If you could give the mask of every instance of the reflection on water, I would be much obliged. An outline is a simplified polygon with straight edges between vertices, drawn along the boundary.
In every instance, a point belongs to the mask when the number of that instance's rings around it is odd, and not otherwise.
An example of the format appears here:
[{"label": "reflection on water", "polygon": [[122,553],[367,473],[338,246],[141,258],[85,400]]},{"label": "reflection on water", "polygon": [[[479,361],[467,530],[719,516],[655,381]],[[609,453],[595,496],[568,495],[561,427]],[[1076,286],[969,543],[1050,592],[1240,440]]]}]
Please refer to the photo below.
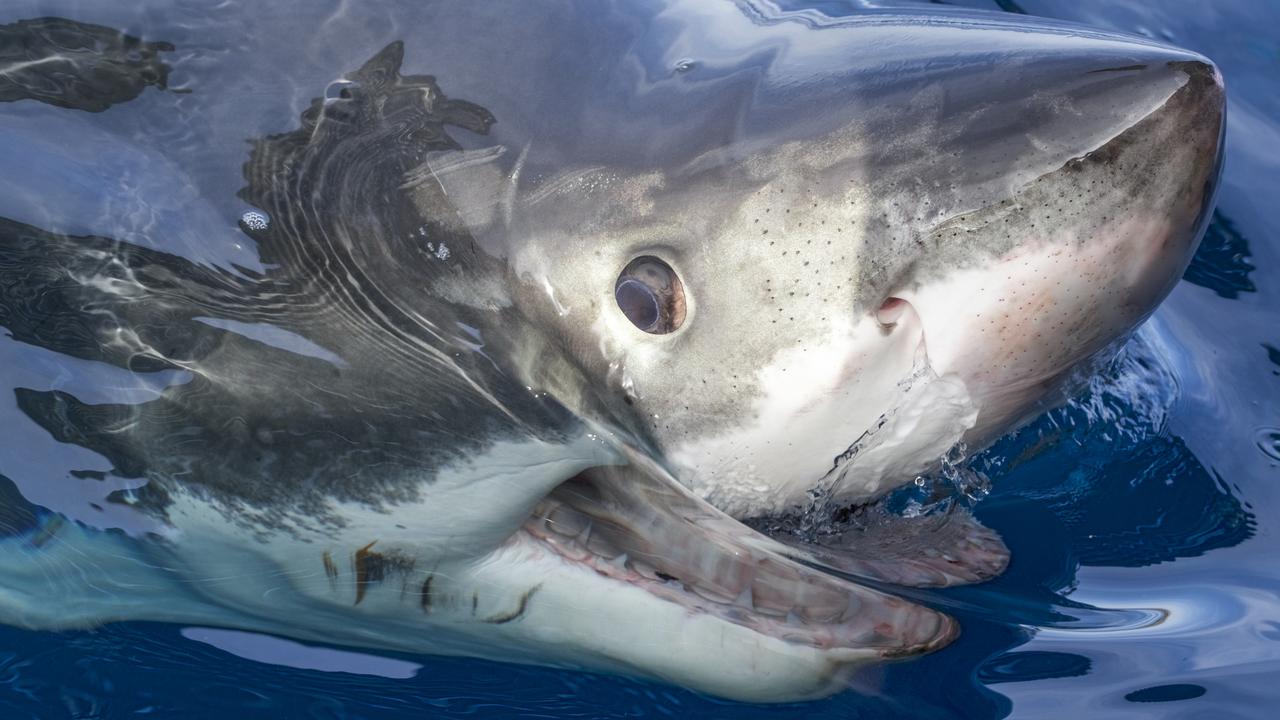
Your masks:
[{"label": "reflection on water", "polygon": [[89,112],[101,112],[116,104],[133,100],[148,87],[166,88],[170,67],[160,60],[160,52],[173,52],[174,46],[166,42],[146,42],[111,28],[60,18],[38,18],[0,26],[0,102],[13,102],[26,99]]},{"label": "reflection on water", "polygon": [[1001,471],[1003,488],[1017,488],[1001,494],[1001,500],[1028,499],[1050,513],[1068,537],[1074,563],[1134,568],[1196,555],[1237,544],[1254,534],[1255,522],[1226,484],[1202,465],[1180,439],[1165,432],[1166,403],[1172,403],[1177,390],[1171,372],[1141,341],[1131,344],[1115,367],[1096,379],[1089,394],[1047,414],[1018,433],[1001,441],[976,462],[993,465],[987,473]]},{"label": "reflection on water", "polygon": [[1258,430],[1256,437],[1257,447],[1268,457],[1276,460],[1280,460],[1280,428],[1269,427],[1265,427]]},{"label": "reflection on water", "polygon": [[[609,677],[433,657],[319,660],[312,650],[198,629],[136,623],[55,635],[0,627],[0,715],[21,718],[54,707],[78,717],[181,714],[194,696],[210,711],[268,717],[288,708],[316,716],[467,715],[762,717],[880,715],[947,717],[1052,716],[1074,697],[1096,696],[1127,712],[1150,703],[1153,718],[1182,703],[1230,702],[1219,687],[1240,688],[1223,675],[1276,672],[1280,632],[1258,619],[1275,613],[1273,574],[1272,505],[1251,506],[1261,480],[1225,459],[1236,452],[1273,468],[1280,455],[1280,418],[1265,426],[1199,423],[1197,400],[1183,398],[1177,353],[1203,359],[1234,350],[1172,340],[1151,328],[1079,399],[1006,438],[973,462],[995,482],[992,494],[975,508],[979,519],[999,531],[1015,557],[1006,574],[986,585],[943,591],[904,591],[960,617],[965,635],[945,652],[884,670],[880,696],[847,694],[804,706],[756,707],[735,705],[656,685]],[[254,145],[240,195],[219,199],[257,245],[262,263],[198,262],[109,231],[120,217],[78,234],[28,217],[0,218],[0,359],[7,364],[3,416],[9,434],[0,479],[0,532],[30,534],[55,510],[77,521],[139,533],[149,529],[124,509],[146,496],[147,454],[122,441],[116,429],[141,422],[204,441],[199,453],[165,455],[161,472],[189,471],[213,491],[243,492],[200,474],[199,458],[215,456],[261,470],[276,442],[331,442],[302,427],[279,433],[294,409],[272,401],[233,434],[200,434],[212,423],[229,423],[232,403],[181,370],[183,361],[208,361],[215,347],[238,364],[252,354],[262,386],[301,378],[377,393],[387,380],[344,365],[359,337],[343,339],[341,315],[308,314],[306,253],[275,236],[276,228],[307,226],[329,239],[361,231],[348,212],[360,198],[332,194],[378,176],[379,162],[409,163],[408,155],[370,160],[356,147],[341,168],[354,172],[317,205],[301,207],[272,180],[282,167],[295,168],[298,140],[316,134],[319,119],[358,124],[361,93],[440,92],[432,77],[397,77],[394,91],[377,85],[388,69],[374,62],[365,83],[329,87],[296,132],[261,137]],[[14,20],[0,27],[1,100],[21,109],[28,100],[69,111],[112,112],[167,84],[172,68],[162,58],[183,48],[77,20]],[[1224,191],[1233,214],[1217,213],[1185,279],[1213,293],[1183,292],[1163,316],[1176,320],[1197,302],[1216,318],[1249,301],[1276,304],[1270,277],[1278,259],[1257,225],[1279,226],[1274,209],[1249,206],[1240,186],[1276,189],[1274,178],[1248,177]],[[472,342],[485,320],[454,307],[449,338],[423,339],[403,297],[365,297],[398,334],[446,348]],[[1274,337],[1241,322],[1250,395],[1276,408],[1280,359]],[[449,127],[484,133],[493,119],[482,107],[442,99],[441,116],[416,139],[426,150],[454,146]],[[162,303],[122,294],[89,296],[69,276],[106,266],[113,280],[158,296],[180,284],[203,294]],[[361,438],[356,444],[418,445],[434,421],[425,414],[403,437]],[[143,333],[116,346],[91,340],[121,321]],[[389,414],[414,406],[411,384],[385,394]],[[1236,82],[1226,66],[1232,93],[1246,99],[1264,91],[1247,76]],[[853,5],[791,2],[786,8],[848,14]],[[523,409],[553,427],[563,419],[535,403]],[[288,309],[269,304],[281,292],[303,300]],[[1027,3],[997,2],[1002,9],[1053,12]],[[1275,702],[1275,689],[1263,687],[1252,702]],[[355,449],[343,460],[358,471],[365,459]],[[198,397],[204,418],[181,414]],[[490,372],[479,359],[467,373],[484,378]],[[466,249],[464,239],[447,236],[453,254]],[[1247,136],[1236,143],[1237,153],[1254,152]],[[1265,52],[1275,51],[1275,40],[1255,39]],[[388,242],[418,229],[396,227]],[[424,265],[387,272],[433,272]],[[1215,38],[1198,38],[1212,56]],[[1233,708],[1248,716],[1256,704]]]},{"label": "reflection on water", "polygon": [[361,653],[307,645],[284,639],[256,633],[200,627],[188,627],[181,630],[182,637],[210,645],[226,652],[251,661],[306,670],[349,673],[359,675],[372,675],[394,679],[410,679],[423,667],[418,664],[395,659]]},{"label": "reflection on water", "polygon": [[1234,299],[1242,292],[1256,292],[1255,286],[1248,276],[1255,268],[1249,261],[1249,242],[1242,236],[1230,219],[1217,210],[1213,216],[1200,247],[1183,276],[1186,281],[1212,290],[1222,297]]}]

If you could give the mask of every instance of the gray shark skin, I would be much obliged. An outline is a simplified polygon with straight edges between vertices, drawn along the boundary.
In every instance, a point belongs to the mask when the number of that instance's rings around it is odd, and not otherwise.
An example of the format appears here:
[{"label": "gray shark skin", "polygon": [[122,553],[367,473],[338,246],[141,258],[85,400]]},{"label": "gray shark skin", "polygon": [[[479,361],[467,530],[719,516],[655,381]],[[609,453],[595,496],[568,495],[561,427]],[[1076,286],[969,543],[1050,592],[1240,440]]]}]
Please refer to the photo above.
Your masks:
[{"label": "gray shark skin", "polygon": [[[1202,234],[1220,165],[1222,80],[1207,59],[1156,43],[1067,25],[974,13],[880,10],[840,19],[758,3],[427,3],[332,16],[307,6],[212,20],[174,8],[105,9],[82,19],[0,17],[0,59],[16,68],[0,99],[0,310],[11,435],[0,448],[0,621],[49,630],[136,619],[223,625],[347,645],[575,667],[652,677],[724,697],[767,702],[819,697],[847,687],[860,667],[940,649],[959,633],[946,614],[815,570],[817,561],[890,583],[941,585],[989,579],[1009,560],[999,537],[968,519],[900,541],[885,530],[848,558],[783,545],[735,520],[794,511],[816,492],[843,506],[869,502],[930,468],[957,443],[979,448],[1061,399],[1150,313],[1177,280]],[[619,304],[636,258],[652,258],[679,278],[660,313],[671,332],[648,333]],[[44,80],[47,66],[75,92]]]}]

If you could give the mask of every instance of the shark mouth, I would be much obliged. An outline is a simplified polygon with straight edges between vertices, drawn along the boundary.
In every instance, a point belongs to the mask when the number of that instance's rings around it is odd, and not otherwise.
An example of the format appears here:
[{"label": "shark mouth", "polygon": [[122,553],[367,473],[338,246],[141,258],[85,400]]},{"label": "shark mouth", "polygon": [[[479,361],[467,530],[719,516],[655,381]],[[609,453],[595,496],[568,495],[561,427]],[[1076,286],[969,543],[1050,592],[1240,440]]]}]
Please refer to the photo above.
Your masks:
[{"label": "shark mouth", "polygon": [[886,658],[911,656],[944,647],[958,635],[958,626],[950,617],[905,600],[835,578],[783,556],[797,554],[731,518],[694,496],[653,463],[633,454],[630,466],[594,467],[567,480],[541,501],[523,527],[523,533],[568,563],[579,565],[609,579],[639,587],[659,599],[679,605],[691,613],[703,613],[786,642],[827,650],[847,648]]}]

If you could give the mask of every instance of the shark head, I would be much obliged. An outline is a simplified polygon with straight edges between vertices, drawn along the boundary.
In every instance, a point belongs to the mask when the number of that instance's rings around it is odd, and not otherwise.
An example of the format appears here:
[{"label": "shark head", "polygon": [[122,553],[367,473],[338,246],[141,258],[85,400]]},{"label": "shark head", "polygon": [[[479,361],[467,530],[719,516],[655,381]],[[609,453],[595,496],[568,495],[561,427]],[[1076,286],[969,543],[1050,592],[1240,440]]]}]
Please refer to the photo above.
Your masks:
[{"label": "shark head", "polygon": [[956,444],[978,449],[1066,396],[1073,384],[1150,313],[1181,276],[1203,230],[1219,169],[1224,106],[1221,76],[1203,57],[1148,41],[1033,20],[970,15],[873,13],[839,21],[810,13],[764,15],[678,3],[670,14],[686,20],[661,57],[673,72],[650,81],[627,109],[636,117],[659,111],[669,118],[669,135],[630,153],[603,146],[592,160],[544,176],[523,196],[512,266],[543,299],[544,316],[600,382],[631,404],[677,476],[699,494],[736,517],[774,513],[801,505],[816,487],[845,503],[865,502],[927,470]]},{"label": "shark head", "polygon": [[[90,505],[75,491],[49,492],[7,466],[0,484],[7,533],[0,543],[1,621],[36,628],[82,627],[129,618],[242,628],[337,644],[546,664],[652,677],[728,697],[764,701],[815,697],[839,690],[860,667],[941,648],[958,634],[956,622],[938,611],[827,575],[688,492],[663,466],[626,403],[600,391],[560,341],[515,301],[504,262],[477,244],[437,172],[472,160],[456,138],[487,135],[496,118],[480,105],[448,96],[433,76],[401,74],[405,46],[394,42],[310,103],[294,130],[256,139],[243,166],[241,233],[257,247],[257,267],[218,264],[114,237],[56,232],[8,218],[0,219],[0,318],[11,335],[0,348],[23,358],[14,366],[58,368],[53,378],[11,375],[14,424],[92,452],[109,470],[76,469],[66,477],[100,478],[118,489]],[[99,154],[71,153],[40,160],[57,185],[99,173]],[[16,128],[12,137],[44,138],[52,127],[94,140],[93,126],[59,118]],[[149,173],[178,172],[163,159],[138,152]]]},{"label": "shark head", "polygon": [[[84,525],[48,523],[32,541],[0,554],[4,620],[36,627],[78,626],[125,618],[214,623],[343,644],[599,669],[653,677],[727,697],[771,702],[834,693],[868,663],[929,652],[957,636],[956,622],[935,610],[822,573],[732,518],[786,509],[824,482],[839,499],[867,500],[922,469],[957,442],[983,444],[1065,391],[1070,376],[1140,323],[1176,280],[1197,240],[1216,178],[1222,117],[1222,82],[1206,59],[1159,44],[1048,23],[971,14],[875,12],[844,20],[753,5],[688,1],[608,13],[552,13],[516,2],[505,20],[458,6],[429,26],[431,76],[400,73],[406,48],[395,42],[312,101],[295,129],[255,140],[243,173],[241,234],[257,249],[256,265],[209,262],[208,228],[178,252],[151,238],[64,232],[13,219],[0,220],[0,317],[12,338],[75,379],[109,367],[120,385],[147,385],[126,399],[106,400],[63,376],[15,383],[16,419],[105,459],[121,488],[105,505],[145,517],[147,531],[75,543]],[[93,139],[92,120],[5,118],[7,144],[71,123]],[[96,190],[94,152],[40,164]],[[575,65],[539,44],[538,22],[577,33]],[[183,167],[157,156],[144,169],[182,179]],[[997,555],[982,537],[962,537],[965,553]],[[473,38],[506,36],[510,57]]]}]

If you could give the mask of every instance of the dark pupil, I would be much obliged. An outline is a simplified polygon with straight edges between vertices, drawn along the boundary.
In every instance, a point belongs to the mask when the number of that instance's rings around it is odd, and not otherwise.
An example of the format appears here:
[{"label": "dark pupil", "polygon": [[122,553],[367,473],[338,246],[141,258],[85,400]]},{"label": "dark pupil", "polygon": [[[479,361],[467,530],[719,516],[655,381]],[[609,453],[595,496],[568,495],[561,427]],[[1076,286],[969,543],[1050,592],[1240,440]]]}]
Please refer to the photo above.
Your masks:
[{"label": "dark pupil", "polygon": [[626,279],[618,283],[615,289],[615,296],[619,307],[629,320],[641,330],[647,330],[653,327],[658,322],[660,310],[657,298],[649,287],[640,281],[632,279]]}]

